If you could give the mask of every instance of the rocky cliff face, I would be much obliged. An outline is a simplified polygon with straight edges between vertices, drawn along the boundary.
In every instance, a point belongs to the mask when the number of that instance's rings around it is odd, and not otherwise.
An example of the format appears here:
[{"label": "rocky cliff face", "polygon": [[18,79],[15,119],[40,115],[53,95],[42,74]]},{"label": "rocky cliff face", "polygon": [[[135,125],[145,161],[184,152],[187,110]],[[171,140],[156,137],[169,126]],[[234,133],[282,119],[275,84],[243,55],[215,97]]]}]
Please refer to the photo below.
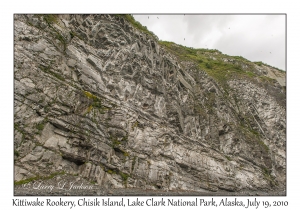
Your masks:
[{"label": "rocky cliff face", "polygon": [[285,73],[262,63],[252,63],[240,57],[231,57],[214,50],[197,50],[166,42],[159,42],[154,37],[135,28],[125,17],[113,15],[15,15],[14,30],[14,121],[15,125],[14,146],[15,162],[14,179],[16,185],[45,177],[58,175],[64,173],[75,179],[79,177],[99,186],[111,188],[134,188],[160,190],[184,190],[206,192],[224,190],[228,191],[259,190],[265,191],[285,188],[286,174],[286,115],[285,92]]}]

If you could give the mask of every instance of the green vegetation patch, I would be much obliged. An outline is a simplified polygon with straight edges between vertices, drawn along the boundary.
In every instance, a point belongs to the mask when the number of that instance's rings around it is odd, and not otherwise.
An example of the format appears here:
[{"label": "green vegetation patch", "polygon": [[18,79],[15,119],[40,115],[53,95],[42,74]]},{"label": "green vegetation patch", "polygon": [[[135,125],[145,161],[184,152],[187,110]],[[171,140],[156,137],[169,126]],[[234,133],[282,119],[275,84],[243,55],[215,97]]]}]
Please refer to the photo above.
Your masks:
[{"label": "green vegetation patch", "polygon": [[269,147],[262,141],[261,137],[262,137],[260,133],[257,131],[251,128],[245,126],[245,125],[241,125],[238,127],[240,132],[244,134],[243,135],[247,138],[245,139],[248,140],[255,141],[264,151],[268,153],[269,151]]},{"label": "green vegetation patch", "polygon": [[47,180],[51,179],[56,176],[59,175],[63,175],[66,173],[63,171],[61,172],[57,172],[53,173],[48,176],[38,176],[29,178],[24,180],[16,181],[14,183],[15,187],[17,185],[19,185],[25,184],[36,180]]},{"label": "green vegetation patch", "polygon": [[[184,61],[189,61],[193,62],[198,70],[202,70],[206,72],[210,76],[214,78],[222,87],[226,89],[228,88],[227,81],[232,79],[239,78],[247,79],[252,80],[260,76],[255,74],[256,69],[254,64],[250,61],[240,56],[231,56],[223,54],[219,51],[215,49],[197,49],[176,44],[172,42],[164,41],[159,41],[159,44],[166,47],[166,49],[177,56],[179,60]],[[265,81],[269,81],[273,79],[267,79],[263,76],[261,80]],[[261,62],[256,62],[256,64],[261,65],[266,65]]]},{"label": "green vegetation patch", "polygon": [[79,34],[73,31],[70,31],[69,33],[71,37],[72,40],[74,37],[80,38],[78,39],[83,40],[83,38],[79,35],[77,35]]},{"label": "green vegetation patch", "polygon": [[112,170],[108,169],[107,172],[107,173],[112,174],[116,174],[116,172]]},{"label": "green vegetation patch", "polygon": [[116,174],[120,175],[120,176],[122,179],[124,185],[127,186],[127,181],[130,176],[129,174],[125,173],[124,173],[118,169],[108,169],[106,172],[109,174],[114,175],[112,174]]},{"label": "green vegetation patch", "polygon": [[286,72],[285,71],[276,67],[270,65],[262,62],[263,61],[255,61],[257,62],[252,62],[259,66],[265,66],[273,68],[282,72]]},{"label": "green vegetation patch", "polygon": [[153,32],[148,30],[146,26],[143,26],[140,22],[135,20],[133,16],[128,14],[119,14],[116,16],[122,17],[129,22],[132,26],[141,31],[149,35],[155,39],[156,40],[158,40],[158,38]]},{"label": "green vegetation patch", "polygon": [[278,185],[277,181],[276,181],[274,176],[271,175],[271,170],[264,167],[261,167],[262,171],[262,173],[265,179],[268,180],[271,185],[271,186],[275,186]]},{"label": "green vegetation patch", "polygon": [[202,118],[206,118],[207,116],[206,110],[203,106],[203,105],[198,102],[199,103],[195,103],[194,105],[194,109],[195,113],[199,114]]},{"label": "green vegetation patch", "polygon": [[40,135],[44,128],[44,127],[48,121],[48,120],[46,117],[44,120],[35,125],[35,127],[37,130],[36,134],[39,134]]},{"label": "green vegetation patch", "polygon": [[113,135],[112,136],[111,134],[109,138],[111,142],[111,146],[114,148],[119,148],[117,147],[121,144],[121,140],[120,142],[117,137]]},{"label": "green vegetation patch", "polygon": [[125,136],[121,138],[120,136],[118,139],[118,137],[112,134],[111,134],[109,138],[110,142],[111,141],[110,145],[114,150],[115,151],[119,153],[120,154],[122,154],[122,157],[121,158],[123,159],[124,163],[129,156],[130,158],[130,154],[129,152],[125,150],[120,147],[121,143],[122,145],[126,144],[128,136]]},{"label": "green vegetation patch", "polygon": [[232,161],[232,158],[228,156],[225,155],[225,156],[228,161]]},{"label": "green vegetation patch", "polygon": [[58,22],[58,18],[57,15],[53,14],[44,14],[46,15],[42,15],[45,22],[50,26],[53,24]]},{"label": "green vegetation patch", "polygon": [[60,80],[65,81],[65,78],[61,75],[53,71],[52,71],[50,66],[42,66],[42,65],[38,68],[44,72],[53,76]]},{"label": "green vegetation patch", "polygon": [[107,112],[110,108],[106,107],[107,106],[102,105],[101,99],[98,97],[87,91],[84,91],[84,95],[88,98],[92,100],[92,102],[90,106],[88,108],[87,113],[88,113],[93,109],[91,108],[95,108],[98,109],[101,114],[103,114]]},{"label": "green vegetation patch", "polygon": [[66,49],[67,43],[67,39],[62,35],[58,29],[53,26],[54,24],[58,24],[59,22],[59,20],[58,15],[54,14],[45,14],[41,15],[36,15],[38,18],[42,17],[42,18],[47,24],[49,28],[53,32],[50,34],[62,44],[64,52]]},{"label": "green vegetation patch", "polygon": [[254,63],[258,65],[258,66],[262,66],[263,64],[263,62],[259,61],[255,62],[252,63]]},{"label": "green vegetation patch", "polygon": [[18,151],[16,150],[14,150],[14,156],[19,157],[20,155]]},{"label": "green vegetation patch", "polygon": [[22,134],[22,142],[25,138],[26,133],[24,129],[20,127],[20,123],[14,123],[14,129],[18,131],[18,132]]},{"label": "green vegetation patch", "polygon": [[136,164],[136,161],[137,157],[135,155],[132,161],[131,172],[132,173],[133,172],[135,164]]},{"label": "green vegetation patch", "polygon": [[139,124],[138,121],[135,121],[132,125],[131,127],[133,131],[134,129],[134,128],[138,127]]},{"label": "green vegetation patch", "polygon": [[36,128],[40,131],[42,131],[44,128],[44,123],[40,123],[36,125]]},{"label": "green vegetation patch", "polygon": [[277,79],[270,78],[266,76],[260,76],[259,78],[262,82],[271,83],[271,84],[277,81],[275,80]]},{"label": "green vegetation patch", "polygon": [[66,49],[67,45],[67,41],[65,37],[56,30],[55,33],[55,38],[58,39],[63,46],[64,52]]},{"label": "green vegetation patch", "polygon": [[269,147],[260,139],[258,139],[258,142],[261,147],[264,148],[265,151],[268,152],[269,152]]},{"label": "green vegetation patch", "polygon": [[124,173],[120,171],[119,174],[124,182],[126,182],[129,177],[130,176],[126,173]]}]

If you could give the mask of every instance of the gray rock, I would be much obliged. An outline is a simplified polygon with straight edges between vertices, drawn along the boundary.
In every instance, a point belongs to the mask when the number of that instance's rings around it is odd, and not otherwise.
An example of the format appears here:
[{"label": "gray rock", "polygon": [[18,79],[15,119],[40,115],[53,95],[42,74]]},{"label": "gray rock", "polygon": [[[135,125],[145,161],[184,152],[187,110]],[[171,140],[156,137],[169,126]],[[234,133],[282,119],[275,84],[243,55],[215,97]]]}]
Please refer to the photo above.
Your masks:
[{"label": "gray rock", "polygon": [[[134,27],[122,17],[117,18],[109,15],[69,15],[49,16],[47,24],[43,15],[15,15],[15,73],[14,77],[15,111],[15,182],[35,176],[49,176],[62,171],[69,176],[59,176],[61,181],[67,178],[74,181],[83,180],[101,187],[92,193],[102,195],[108,192],[104,188],[111,189],[110,194],[123,194],[128,187],[133,190],[132,194],[156,191],[166,192],[170,191],[184,192],[183,195],[198,193],[207,194],[222,193],[227,190],[234,193],[264,191],[267,195],[272,191],[285,189],[286,179],[286,110],[285,73],[265,65],[259,66],[234,59],[217,52],[205,52],[200,55],[232,65],[240,65],[244,72],[251,71],[255,78],[236,76],[225,81],[225,85],[192,62],[180,60],[152,36],[144,34]],[[15,191],[19,194],[33,192]],[[93,192],[83,191],[84,196]],[[79,193],[69,191],[70,196]],[[56,194],[65,193],[57,190]]]}]

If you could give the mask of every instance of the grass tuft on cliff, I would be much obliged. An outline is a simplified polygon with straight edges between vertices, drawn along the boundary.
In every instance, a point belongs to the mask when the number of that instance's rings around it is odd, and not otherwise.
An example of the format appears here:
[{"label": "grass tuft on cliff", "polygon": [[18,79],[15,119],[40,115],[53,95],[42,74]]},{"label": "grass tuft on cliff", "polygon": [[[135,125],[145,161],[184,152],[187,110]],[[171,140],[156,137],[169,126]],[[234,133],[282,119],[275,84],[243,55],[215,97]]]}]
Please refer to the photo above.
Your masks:
[{"label": "grass tuft on cliff", "polygon": [[128,14],[119,14],[116,16],[122,17],[128,21],[132,26],[149,35],[154,38],[154,39],[158,41],[158,38],[153,32],[148,30],[146,26],[143,26],[140,22],[135,20],[133,16]]},{"label": "grass tuft on cliff", "polygon": [[273,82],[274,80],[265,76],[259,75],[256,69],[255,64],[261,66],[266,64],[259,62],[252,62],[240,56],[230,56],[222,53],[218,50],[214,49],[197,49],[190,47],[183,46],[172,42],[164,41],[159,41],[159,44],[163,46],[171,53],[175,55],[182,61],[189,61],[194,63],[199,70],[205,71],[208,75],[212,77],[223,86],[226,85],[227,81],[231,79],[238,78],[250,79],[251,80],[258,79],[264,82]]}]

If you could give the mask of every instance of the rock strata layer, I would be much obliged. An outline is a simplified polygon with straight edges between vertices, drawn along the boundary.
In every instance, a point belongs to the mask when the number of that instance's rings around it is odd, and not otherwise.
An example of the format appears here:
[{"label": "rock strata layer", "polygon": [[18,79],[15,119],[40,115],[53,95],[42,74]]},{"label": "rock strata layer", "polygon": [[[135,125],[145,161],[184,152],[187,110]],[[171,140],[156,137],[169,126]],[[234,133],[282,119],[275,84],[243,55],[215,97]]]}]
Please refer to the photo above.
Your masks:
[{"label": "rock strata layer", "polygon": [[[246,76],[234,76],[223,83],[211,74],[214,69],[207,65],[208,71],[197,67],[196,63],[183,59],[148,34],[141,32],[123,17],[114,15],[14,15],[14,152],[15,156],[14,177],[16,185],[32,181],[54,177],[59,173],[64,173],[75,180],[79,177],[104,188],[132,188],[152,190],[181,190],[205,193],[223,191],[237,192],[242,191],[265,191],[285,189],[286,177],[286,126],[285,73],[266,65],[252,64],[251,67],[236,59],[223,59],[222,63],[241,66],[241,72],[247,72]],[[219,58],[217,53],[208,53],[204,55],[213,61]]]}]

